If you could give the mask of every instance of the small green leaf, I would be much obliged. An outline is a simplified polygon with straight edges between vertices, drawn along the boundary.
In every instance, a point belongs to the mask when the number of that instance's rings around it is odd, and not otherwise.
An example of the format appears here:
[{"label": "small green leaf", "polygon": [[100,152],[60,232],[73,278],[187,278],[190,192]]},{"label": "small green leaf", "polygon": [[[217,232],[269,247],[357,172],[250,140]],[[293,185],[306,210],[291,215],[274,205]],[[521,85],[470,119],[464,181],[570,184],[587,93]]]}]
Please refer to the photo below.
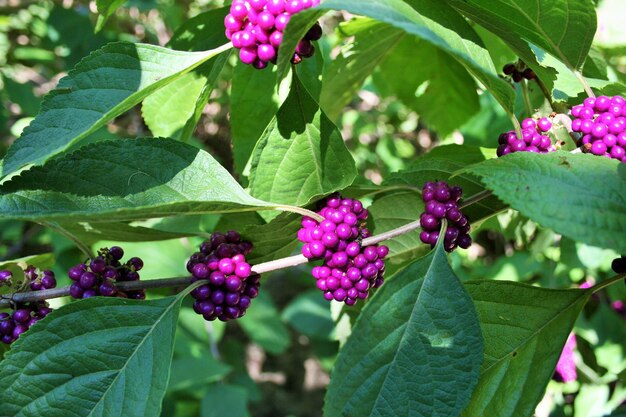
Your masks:
[{"label": "small green leaf", "polygon": [[546,154],[516,153],[502,158],[492,159],[467,167],[466,171],[480,176],[485,186],[503,201],[529,218],[544,226],[573,239],[595,246],[614,249],[619,253],[626,253],[626,166],[617,161],[588,154],[571,154],[564,152]]},{"label": "small green leaf", "polygon": [[260,225],[250,225],[241,229],[241,235],[254,243],[255,248],[246,258],[250,264],[256,264],[269,261],[288,256],[293,252],[297,243],[297,232],[301,227],[302,215],[291,213],[282,213],[268,223]]},{"label": "small green leaf", "polygon": [[[406,37],[400,41],[396,48],[387,57],[381,65],[380,74],[392,92],[407,105],[416,111],[431,128],[436,129],[441,136],[445,136],[459,127],[480,109],[479,101],[475,82],[464,67],[444,51],[427,42],[414,37]],[[416,66],[412,71],[405,71],[410,66]]]},{"label": "small green leaf", "polygon": [[341,30],[345,36],[353,37],[353,40],[342,47],[339,54],[324,70],[323,78],[324,81],[320,98],[320,105],[331,120],[337,120],[343,109],[352,99],[363,83],[406,34],[404,31],[384,23],[368,18],[359,18],[351,21],[341,26]]},{"label": "small green leaf", "polygon": [[49,161],[45,166],[33,169],[0,186],[0,218],[72,220],[87,221],[123,221],[183,214],[192,214],[227,211],[242,211],[273,207],[271,204],[250,197],[223,167],[206,152],[186,144],[169,139],[142,138],[134,140],[104,141],[82,147],[77,151]]},{"label": "small green leaf", "polygon": [[207,78],[195,72],[191,72],[152,94],[145,99],[142,104],[142,114],[145,122],[154,136],[177,138],[179,137],[187,121],[193,116],[195,109],[195,105],[207,81]]},{"label": "small green leaf", "polygon": [[154,91],[176,80],[185,74],[223,51],[225,47],[203,52],[181,52],[151,45],[118,42],[107,45],[82,60],[68,75],[59,82],[58,87],[45,97],[39,114],[9,149],[2,165],[2,177],[7,176],[28,165],[39,165],[95,131],[113,118],[128,110]]},{"label": "small green leaf", "polygon": [[298,78],[294,76],[289,95],[263,134],[252,156],[252,167],[250,177],[250,189],[253,196],[262,199],[272,200],[278,203],[301,205],[307,203],[317,196],[324,195],[349,186],[356,176],[355,164],[337,128],[322,111],[319,106],[306,90]]},{"label": "small green leaf", "polygon": [[364,308],[353,327],[351,336],[341,350],[334,368],[325,400],[324,416],[343,416],[453,416],[458,415],[467,403],[476,384],[483,354],[482,341],[478,320],[471,299],[449,266],[441,243],[430,254],[416,261],[387,281]]},{"label": "small green leaf", "polygon": [[0,416],[65,417],[72,415],[110,416],[135,415],[158,416],[167,384],[177,318],[182,295],[155,300],[138,301],[99,297],[75,302],[55,311],[21,336],[6,355],[0,370],[0,385],[4,388],[0,393]]},{"label": "small green leaf", "polygon": [[171,368],[171,374],[168,386],[168,391],[178,391],[190,388],[196,390],[202,389],[207,383],[217,381],[225,376],[231,371],[231,367],[220,362],[211,356],[206,354],[201,357],[192,357],[176,358],[172,361]]},{"label": "small green leaf", "polygon": [[126,2],[126,0],[96,0],[96,4],[98,12],[100,15],[97,22],[96,31],[100,31],[103,27],[107,20],[115,11],[118,8]]},{"label": "small green leaf", "polygon": [[267,351],[273,354],[281,354],[290,346],[291,342],[289,332],[287,328],[281,319],[280,315],[272,299],[262,289],[257,298],[253,300],[245,316],[237,321],[242,328],[251,339]]},{"label": "small green leaf", "polygon": [[596,16],[593,3],[589,1],[569,0],[542,0],[531,3],[523,0],[500,0],[496,2],[489,0],[446,0],[446,2],[456,8],[472,20],[506,40],[523,38],[537,45],[558,58],[570,68],[577,69],[581,67],[586,58],[596,30]]},{"label": "small green leaf", "polygon": [[473,300],[479,318],[485,346],[484,361],[481,368],[479,381],[469,404],[463,413],[462,417],[514,417],[531,415],[540,400],[551,377],[563,347],[577,317],[591,292],[579,290],[559,290],[545,289],[512,282],[486,280],[467,282],[465,286]]}]

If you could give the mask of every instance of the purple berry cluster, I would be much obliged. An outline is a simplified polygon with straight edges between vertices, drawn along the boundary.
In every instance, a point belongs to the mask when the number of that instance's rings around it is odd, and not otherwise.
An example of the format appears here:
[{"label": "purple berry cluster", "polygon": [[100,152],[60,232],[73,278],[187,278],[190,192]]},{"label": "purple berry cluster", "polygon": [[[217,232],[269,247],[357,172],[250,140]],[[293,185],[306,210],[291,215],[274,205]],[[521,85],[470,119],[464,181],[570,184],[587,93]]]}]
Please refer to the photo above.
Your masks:
[{"label": "purple berry cluster", "polygon": [[510,153],[523,152],[546,153],[556,151],[555,147],[552,143],[550,137],[545,134],[552,128],[552,124],[548,118],[544,117],[536,121],[531,118],[527,118],[522,121],[522,139],[518,138],[515,131],[510,131],[500,134],[498,141],[499,145],[497,149],[497,155],[500,157]]},{"label": "purple berry cluster", "polygon": [[333,195],[325,201],[324,206],[318,213],[326,219],[320,222],[306,216],[302,220],[303,228],[298,231],[298,239],[303,242],[302,254],[309,259],[324,258],[323,266],[314,266],[312,273],[318,287],[324,294],[326,300],[336,300],[350,306],[355,304],[358,299],[367,299],[369,288],[378,288],[383,284],[385,267],[384,259],[390,250],[385,246],[371,245],[362,248],[360,240],[369,236],[369,230],[359,224],[368,218],[368,212],[359,200],[343,199],[338,195]]},{"label": "purple berry cluster", "polygon": [[77,265],[71,268],[68,272],[69,278],[74,282],[70,287],[70,296],[77,299],[98,296],[112,297],[113,296],[132,299],[145,299],[145,290],[123,291],[116,288],[115,282],[126,281],[136,281],[140,279],[139,272],[143,266],[143,261],[137,257],[133,257],[123,264],[120,261],[124,255],[123,249],[117,246],[114,246],[109,249],[105,248],[100,250],[97,255],[89,264],[83,263]]},{"label": "purple berry cluster", "polygon": [[[284,31],[292,15],[319,4],[319,0],[233,0],[230,10],[224,21],[226,36],[238,50],[241,61],[258,69],[264,69],[270,62],[275,63],[278,55],[278,49],[282,42]],[[315,49],[312,42],[321,38],[322,32],[321,26],[316,23],[306,34],[304,38],[298,43],[295,54],[292,58],[292,63],[297,64],[304,58],[311,57],[314,53]]]},{"label": "purple berry cluster", "polygon": [[508,63],[504,65],[502,70],[504,74],[511,77],[514,82],[518,83],[522,81],[522,79],[532,80],[537,78],[537,77],[533,70],[529,68],[525,68],[520,70],[514,63]]},{"label": "purple berry cluster", "polygon": [[573,117],[572,130],[583,134],[577,146],[583,146],[585,150],[599,156],[604,156],[626,162],[626,100],[620,96],[599,96],[595,98],[588,98],[580,105],[574,106],[570,112]]},{"label": "purple berry cluster", "polygon": [[[39,320],[48,315],[52,310],[45,301],[37,301],[26,303],[18,303],[15,307],[12,313],[4,312],[0,313],[0,340],[6,344],[11,344]],[[53,272],[48,270],[38,271],[34,266],[30,266],[24,271],[25,279],[24,286],[28,285],[32,291],[39,291],[45,289],[50,289],[56,287],[56,280]],[[13,276],[10,271],[0,271],[0,282],[9,284]]]},{"label": "purple berry cluster", "polygon": [[468,219],[463,214],[458,207],[458,203],[462,196],[462,189],[457,186],[450,186],[444,181],[437,182],[427,182],[423,187],[422,194],[422,198],[425,204],[425,212],[420,215],[420,223],[423,230],[420,234],[420,239],[423,243],[430,244],[432,249],[436,244],[440,236],[441,224],[441,220],[445,218],[448,222],[448,226],[445,233],[444,242],[444,247],[446,251],[450,252],[459,247],[466,249],[471,245],[472,240],[469,234],[470,226]]},{"label": "purple berry cluster", "polygon": [[245,257],[252,249],[252,244],[247,241],[242,241],[239,234],[235,231],[230,231],[225,234],[217,232],[212,234],[210,239],[201,244],[200,251],[193,254],[187,264],[187,270],[192,274],[194,282],[202,280],[207,282],[203,285],[194,289],[191,294],[195,301],[193,305],[194,311],[208,321],[218,320],[225,321],[239,318],[244,316],[253,299],[258,295],[260,283],[260,275],[252,273],[251,267],[246,261]]}]

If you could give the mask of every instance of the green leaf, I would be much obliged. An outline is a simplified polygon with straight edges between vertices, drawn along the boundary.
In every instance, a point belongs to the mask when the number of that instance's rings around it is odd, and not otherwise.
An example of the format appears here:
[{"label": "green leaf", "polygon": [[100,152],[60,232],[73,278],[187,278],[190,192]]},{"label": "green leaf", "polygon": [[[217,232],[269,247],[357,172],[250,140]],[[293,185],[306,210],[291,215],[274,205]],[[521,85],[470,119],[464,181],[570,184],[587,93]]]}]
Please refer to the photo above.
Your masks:
[{"label": "green leaf", "polygon": [[226,416],[233,417],[245,417],[249,416],[246,407],[248,397],[246,389],[241,387],[232,385],[214,384],[209,389],[202,401],[201,408],[201,417],[222,417]]},{"label": "green leaf", "polygon": [[485,356],[481,369],[479,381],[470,401],[462,416],[467,417],[476,416],[511,417],[531,415],[540,400],[551,377],[563,347],[577,317],[591,292],[579,290],[552,290],[504,281],[485,281],[466,282],[465,286],[472,298],[478,314],[484,340]]},{"label": "green leaf", "polygon": [[99,297],[75,302],[53,312],[19,338],[3,361],[0,371],[0,385],[4,388],[0,393],[0,416],[46,416],[90,415],[94,416],[123,415],[158,416],[167,384],[178,312],[183,295],[158,300],[138,301]]},{"label": "green leaf", "polygon": [[118,8],[126,2],[126,0],[96,0],[96,4],[98,12],[100,15],[98,19],[96,27],[96,31],[100,31],[103,27],[107,20],[115,11]]},{"label": "green leaf", "polygon": [[502,158],[492,159],[467,167],[466,171],[480,176],[484,185],[503,201],[530,219],[567,237],[595,246],[614,249],[617,253],[626,253],[626,166],[615,160],[584,154],[571,154],[560,151],[544,155],[525,153],[518,153]]},{"label": "green leaf", "polygon": [[[433,0],[423,0],[419,2],[412,2],[416,10],[401,0],[362,0],[357,2],[345,0],[327,0],[315,8],[302,11],[292,17],[285,32],[278,58],[279,78],[283,78],[289,69],[291,56],[298,42],[304,35],[308,28],[328,10],[345,10],[351,13],[373,18],[398,28],[429,43],[454,57],[491,92],[505,109],[511,111],[514,104],[514,94],[509,85],[498,77],[488,52],[473,29],[455,10],[439,1]],[[422,64],[416,60],[416,65]]]},{"label": "green leaf", "polygon": [[238,172],[243,172],[252,153],[263,132],[274,116],[278,107],[276,92],[276,75],[269,69],[260,71],[239,61],[234,70],[230,98],[230,122],[233,147],[233,153],[235,166]]},{"label": "green leaf", "polygon": [[182,77],[152,94],[143,101],[142,108],[142,114],[146,124],[154,136],[158,136],[174,138],[178,138],[187,121],[194,115],[197,101],[204,87],[207,82],[207,78],[199,74],[192,72]]},{"label": "green leaf", "polygon": [[190,232],[184,232],[166,231],[153,228],[138,226],[124,222],[70,221],[66,222],[55,222],[63,229],[71,234],[85,244],[92,244],[101,240],[109,240],[117,242],[140,242],[166,240],[185,237],[200,233],[200,231]]},{"label": "green leaf", "polygon": [[225,47],[203,52],[181,52],[151,45],[118,42],[107,45],[82,60],[68,75],[60,81],[58,87],[45,97],[40,113],[30,125],[9,149],[2,166],[2,177],[6,176],[28,165],[39,165],[95,131],[113,118],[128,110],[154,91],[176,80],[185,74],[223,51]]},{"label": "green leaf", "polygon": [[441,243],[435,250],[389,279],[364,308],[353,327],[351,336],[341,350],[334,368],[325,400],[324,415],[329,416],[406,416],[410,415],[431,416],[457,416],[468,402],[477,380],[483,353],[479,324],[471,299],[449,266]]},{"label": "green leaf", "polygon": [[[469,75],[465,68],[447,53],[427,42],[414,37],[403,38],[394,51],[382,62],[380,74],[392,92],[407,105],[416,111],[429,126],[434,129],[442,136],[447,135],[459,127],[473,116],[480,108],[475,80]],[[410,71],[405,70],[412,66],[416,67]]]},{"label": "green leaf", "polygon": [[589,1],[569,0],[543,0],[530,3],[523,0],[500,0],[496,2],[488,0],[446,0],[446,2],[456,8],[468,17],[504,39],[516,42],[513,38],[523,38],[536,45],[558,58],[570,68],[577,69],[581,67],[585,60],[596,31],[596,16],[593,3]]},{"label": "green leaf", "polygon": [[135,140],[103,141],[83,147],[75,152],[50,161],[44,166],[33,169],[0,186],[0,218],[40,220],[48,219],[63,220],[78,219],[82,221],[123,221],[183,214],[192,214],[229,211],[242,211],[273,207],[268,203],[250,197],[220,164],[206,152],[180,142],[169,139],[142,138]]},{"label": "green leaf", "polygon": [[218,45],[222,45],[228,42],[223,29],[224,25],[223,21],[230,8],[230,6],[220,8],[207,11],[199,14],[190,19],[184,21],[184,23],[178,27],[167,45],[169,47],[177,50],[192,51],[202,51],[212,49]]},{"label": "green leaf", "polygon": [[363,83],[406,34],[405,32],[387,24],[366,18],[359,18],[351,21],[340,27],[344,36],[353,38],[353,40],[342,47],[339,53],[324,70],[323,79],[325,80],[320,98],[320,105],[331,120],[337,120],[343,109],[352,99]]},{"label": "green leaf", "polygon": [[282,313],[282,318],[287,322],[295,329],[302,334],[313,338],[330,340],[333,332],[335,328],[335,324],[331,316],[330,307],[329,303],[322,297],[319,290],[315,289],[302,294],[297,297],[286,306]]},{"label": "green leaf", "polygon": [[291,213],[282,213],[268,223],[260,225],[250,225],[241,229],[241,235],[255,245],[254,250],[246,258],[250,264],[256,264],[273,260],[289,256],[295,248],[298,242],[297,237],[297,233],[301,226],[302,215]]},{"label": "green leaf", "polygon": [[280,315],[272,299],[262,289],[257,298],[253,300],[245,316],[237,321],[242,328],[251,340],[258,344],[264,349],[269,352],[277,355],[285,352],[291,343],[289,332],[287,328],[281,319]]},{"label": "green leaf", "polygon": [[272,200],[280,203],[301,205],[307,203],[317,196],[324,195],[349,186],[356,176],[355,164],[337,128],[322,111],[319,106],[306,90],[298,78],[294,76],[289,95],[274,118],[267,127],[253,153],[250,186],[251,194],[258,198]]}]

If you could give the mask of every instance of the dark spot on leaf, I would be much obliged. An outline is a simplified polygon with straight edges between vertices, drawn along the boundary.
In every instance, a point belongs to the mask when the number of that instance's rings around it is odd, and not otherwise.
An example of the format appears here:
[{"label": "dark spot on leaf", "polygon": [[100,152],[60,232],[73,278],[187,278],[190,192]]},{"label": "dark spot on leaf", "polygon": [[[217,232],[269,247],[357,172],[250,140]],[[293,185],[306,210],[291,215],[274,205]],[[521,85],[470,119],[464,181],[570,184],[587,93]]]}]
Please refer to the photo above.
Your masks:
[{"label": "dark spot on leaf", "polygon": [[512,352],[512,357],[518,356],[516,355],[519,354],[515,351]]},{"label": "dark spot on leaf", "polygon": [[571,169],[571,165],[570,164],[565,157],[560,157],[561,163],[560,161],[559,165],[564,165],[568,168],[566,169]]}]

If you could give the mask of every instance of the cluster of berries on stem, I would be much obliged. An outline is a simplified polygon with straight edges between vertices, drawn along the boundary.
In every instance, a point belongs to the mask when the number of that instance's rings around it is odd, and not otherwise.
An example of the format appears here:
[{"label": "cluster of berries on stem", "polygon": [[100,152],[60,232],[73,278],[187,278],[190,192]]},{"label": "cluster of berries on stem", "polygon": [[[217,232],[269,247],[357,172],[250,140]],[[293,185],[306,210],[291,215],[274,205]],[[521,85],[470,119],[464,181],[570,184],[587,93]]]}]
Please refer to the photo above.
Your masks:
[{"label": "cluster of berries on stem", "polygon": [[574,106],[570,112],[573,117],[572,130],[581,134],[578,146],[582,146],[585,151],[600,156],[604,156],[626,162],[626,100],[620,96],[599,96],[595,98],[588,98],[580,105]]},{"label": "cluster of berries on stem", "polygon": [[[275,63],[283,37],[283,33],[292,15],[319,4],[319,0],[234,0],[230,8],[230,12],[224,19],[226,36],[239,51],[239,57],[243,63],[252,65],[258,69],[266,68],[270,62]],[[322,32],[321,26],[317,23],[308,30],[305,36],[298,44],[294,55],[291,61],[295,64],[301,62],[302,58],[311,57],[314,53],[315,49],[312,41],[320,39]]]},{"label": "cluster of berries on stem", "polygon": [[191,294],[195,301],[193,305],[194,311],[208,321],[219,320],[226,321],[242,317],[250,305],[252,299],[258,295],[260,283],[260,275],[251,273],[251,267],[246,261],[245,257],[252,249],[252,244],[247,241],[242,241],[240,235],[235,231],[229,231],[224,234],[217,232],[212,234],[210,239],[200,244],[200,251],[193,254],[187,262],[187,270],[192,274],[194,282],[203,280],[204,284],[194,289]]},{"label": "cluster of berries on stem", "polygon": [[445,232],[444,243],[444,249],[449,252],[459,247],[466,249],[471,245],[472,240],[469,234],[470,226],[468,219],[458,208],[458,204],[462,196],[462,189],[457,186],[450,186],[444,181],[437,182],[428,182],[423,186],[422,193],[422,198],[425,204],[425,212],[420,215],[420,224],[423,230],[420,234],[420,239],[423,243],[430,244],[433,249],[439,239],[443,219],[448,220],[448,226]]},{"label": "cluster of berries on stem", "polygon": [[[16,340],[39,320],[47,316],[52,310],[45,301],[38,301],[26,303],[16,303],[13,307],[12,313],[4,312],[0,313],[0,341],[6,344],[11,344]],[[41,271],[31,265],[24,270],[25,281],[21,283],[20,287],[29,287],[31,291],[38,291],[46,289],[51,289],[56,287],[56,280],[53,272],[49,270],[45,270]],[[0,283],[11,286],[13,277],[11,271],[0,271]]]},{"label": "cluster of berries on stem", "polygon": [[523,152],[546,153],[556,151],[556,147],[552,143],[550,138],[547,134],[553,126],[551,122],[548,118],[544,117],[536,121],[532,118],[527,118],[523,120],[521,125],[522,129],[522,137],[519,139],[515,131],[510,131],[502,133],[499,137],[498,141],[499,145],[497,149],[497,155],[500,157],[510,153]]},{"label": "cluster of berries on stem", "polygon": [[368,212],[359,200],[344,198],[337,194],[325,199],[323,208],[317,213],[326,219],[320,222],[308,216],[302,218],[302,227],[298,233],[298,239],[303,243],[302,254],[309,259],[323,258],[323,265],[314,267],[312,273],[318,287],[324,294],[326,300],[336,300],[350,306],[355,304],[358,299],[366,299],[370,289],[379,287],[384,283],[385,259],[389,251],[386,246],[372,245],[363,247],[360,242],[371,234],[361,222],[367,220]]},{"label": "cluster of berries on stem", "polygon": [[522,79],[532,80],[537,78],[537,77],[533,70],[526,67],[522,69],[518,68],[514,63],[508,63],[504,65],[502,70],[504,74],[511,77],[514,82],[518,83],[522,81]]},{"label": "cluster of berries on stem", "polygon": [[116,288],[115,282],[124,281],[136,281],[140,279],[139,271],[143,268],[143,261],[137,257],[133,257],[123,264],[120,262],[124,254],[123,249],[117,246],[114,246],[109,249],[105,248],[100,250],[95,258],[88,263],[81,263],[71,268],[68,272],[69,278],[74,282],[70,287],[70,295],[74,298],[88,298],[96,296],[117,297],[135,299],[145,299],[145,290],[123,291]]}]

